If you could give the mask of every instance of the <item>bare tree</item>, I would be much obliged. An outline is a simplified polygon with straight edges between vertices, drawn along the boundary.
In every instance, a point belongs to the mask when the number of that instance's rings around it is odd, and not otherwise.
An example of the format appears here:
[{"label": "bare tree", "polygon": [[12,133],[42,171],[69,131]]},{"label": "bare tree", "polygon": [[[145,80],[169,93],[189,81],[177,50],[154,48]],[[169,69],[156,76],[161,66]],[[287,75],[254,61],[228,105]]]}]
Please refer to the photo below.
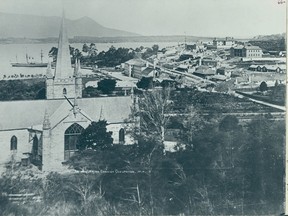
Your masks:
[{"label": "bare tree", "polygon": [[100,180],[100,184],[98,187],[99,191],[97,193],[94,188],[96,187],[95,183],[96,181],[99,176],[95,176],[95,174],[91,175],[87,174],[81,174],[80,176],[76,175],[75,177],[75,181],[71,182],[69,185],[69,189],[79,195],[81,199],[81,206],[85,215],[89,214],[89,211],[91,211],[93,206],[94,208],[93,210],[98,212],[98,215],[101,214],[103,215],[101,208],[102,201],[104,200],[103,195],[104,197],[104,192],[102,191],[101,182]]},{"label": "bare tree", "polygon": [[163,89],[144,92],[143,97],[139,99],[138,104],[139,108],[140,122],[140,129],[141,134],[149,138],[153,137],[153,139],[157,138],[162,145],[164,143],[166,127],[169,121],[172,108],[172,102],[170,99],[170,88]]}]

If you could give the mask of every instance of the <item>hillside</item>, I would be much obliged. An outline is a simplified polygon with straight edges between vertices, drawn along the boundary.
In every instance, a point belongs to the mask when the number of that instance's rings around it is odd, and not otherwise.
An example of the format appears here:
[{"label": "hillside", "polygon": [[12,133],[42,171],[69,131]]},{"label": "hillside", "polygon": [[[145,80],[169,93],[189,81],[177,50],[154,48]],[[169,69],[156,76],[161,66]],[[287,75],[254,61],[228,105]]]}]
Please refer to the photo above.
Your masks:
[{"label": "hillside", "polygon": [[261,41],[276,40],[284,39],[285,37],[285,33],[281,33],[283,34],[279,34],[265,35],[260,35],[256,36],[251,40]]},{"label": "hillside", "polygon": [[[8,37],[21,38],[25,37],[28,38],[41,38],[58,37],[60,25],[61,17],[57,17],[53,16],[49,17],[42,16],[28,15],[13,14],[3,13],[0,12],[0,38],[10,38]],[[67,19],[67,24],[68,34],[70,38],[76,36],[99,37],[112,37],[133,36],[137,36],[137,34],[129,32],[108,28],[105,27],[88,17],[83,17],[76,20],[71,20]]]}]

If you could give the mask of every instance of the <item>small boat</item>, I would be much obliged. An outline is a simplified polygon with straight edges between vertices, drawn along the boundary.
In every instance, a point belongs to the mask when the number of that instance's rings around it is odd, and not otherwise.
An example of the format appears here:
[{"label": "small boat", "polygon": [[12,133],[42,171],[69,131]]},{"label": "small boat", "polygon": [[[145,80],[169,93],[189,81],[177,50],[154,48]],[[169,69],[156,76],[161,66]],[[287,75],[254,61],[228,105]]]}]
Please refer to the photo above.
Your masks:
[{"label": "small boat", "polygon": [[17,62],[15,63],[11,63],[12,67],[47,67],[48,63],[43,63],[43,53],[41,49],[41,62],[34,62],[28,61],[32,58],[32,60],[35,58],[31,57],[30,58],[26,52],[26,63],[18,63],[17,57],[16,55],[16,60]]}]

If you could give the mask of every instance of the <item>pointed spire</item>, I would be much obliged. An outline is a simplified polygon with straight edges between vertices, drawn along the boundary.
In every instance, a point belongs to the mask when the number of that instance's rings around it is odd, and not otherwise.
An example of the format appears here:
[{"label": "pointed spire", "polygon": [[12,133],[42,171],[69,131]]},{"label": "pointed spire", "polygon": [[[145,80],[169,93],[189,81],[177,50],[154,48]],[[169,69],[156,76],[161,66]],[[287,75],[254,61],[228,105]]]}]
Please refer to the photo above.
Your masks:
[{"label": "pointed spire", "polygon": [[46,72],[46,77],[49,78],[53,78],[53,76],[51,64],[50,60],[48,57],[48,62]]},{"label": "pointed spire", "polygon": [[80,59],[78,59],[77,68],[77,75],[80,76],[81,76],[81,66]]},{"label": "pointed spire", "polygon": [[65,78],[72,77],[73,75],[73,73],[71,69],[71,61],[69,45],[67,32],[65,18],[65,13],[63,9],[63,15],[62,20],[59,37],[58,44],[58,51],[56,65],[55,77],[60,78]]},{"label": "pointed spire", "polygon": [[74,72],[73,76],[76,77],[77,77],[77,73],[78,65],[77,66],[78,62],[76,57],[75,61]]},{"label": "pointed spire", "polygon": [[49,116],[48,111],[49,110],[45,109],[45,112],[43,124],[43,130],[49,130],[51,127]]},{"label": "pointed spire", "polygon": [[74,73],[73,76],[76,77],[80,77],[81,75],[80,69],[81,69],[80,61],[81,60],[76,58],[75,63]]},{"label": "pointed spire", "polygon": [[100,121],[104,120],[103,111],[103,106],[101,104],[100,116],[99,117],[99,121]]}]

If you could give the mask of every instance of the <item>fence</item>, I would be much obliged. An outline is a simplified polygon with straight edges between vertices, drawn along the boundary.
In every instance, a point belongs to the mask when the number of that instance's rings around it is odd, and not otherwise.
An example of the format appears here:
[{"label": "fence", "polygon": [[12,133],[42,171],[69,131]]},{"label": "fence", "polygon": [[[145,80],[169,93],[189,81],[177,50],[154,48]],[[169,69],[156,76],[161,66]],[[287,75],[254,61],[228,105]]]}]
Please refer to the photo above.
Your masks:
[{"label": "fence", "polygon": [[3,193],[2,196],[8,197],[8,200],[12,202],[22,203],[25,202],[40,202],[42,199],[42,197],[33,193],[14,194],[7,194]]}]

